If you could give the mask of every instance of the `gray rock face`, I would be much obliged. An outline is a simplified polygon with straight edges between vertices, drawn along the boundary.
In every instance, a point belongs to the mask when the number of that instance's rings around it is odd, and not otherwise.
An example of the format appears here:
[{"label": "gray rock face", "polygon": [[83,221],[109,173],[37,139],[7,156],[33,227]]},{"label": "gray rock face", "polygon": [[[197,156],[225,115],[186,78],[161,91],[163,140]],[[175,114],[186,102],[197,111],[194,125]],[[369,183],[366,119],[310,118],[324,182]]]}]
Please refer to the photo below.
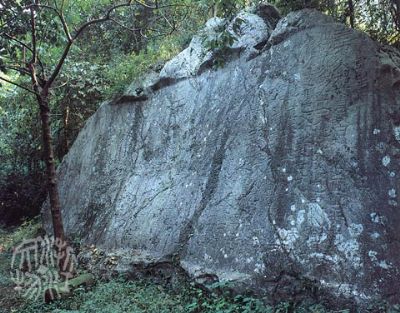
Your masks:
[{"label": "gray rock face", "polygon": [[289,294],[299,295],[311,285],[336,296],[331,299],[353,299],[365,305],[381,298],[395,303],[400,297],[400,68],[399,55],[392,50],[381,47],[363,34],[336,23],[316,11],[305,10],[293,13],[280,21],[270,37],[266,50],[253,59],[237,58],[218,70],[207,69],[200,75],[192,76],[193,69],[185,69],[182,54],[168,63],[162,73],[179,78],[191,76],[154,92],[148,100],[111,106],[105,102],[89,120],[59,168],[60,190],[65,226],[69,235],[78,235],[86,244],[95,244],[109,252],[118,251],[124,258],[125,269],[138,262],[150,263],[173,258],[194,278],[210,276],[252,288],[258,293],[276,298]]},{"label": "gray rock face", "polygon": [[[234,50],[244,51],[248,56],[258,45],[267,41],[279,14],[277,11],[271,10],[272,6],[263,4],[249,11],[241,11],[231,22],[217,17],[209,20],[203,30],[193,38],[189,46],[173,59],[166,63],[160,74],[161,79],[177,79],[189,77],[199,74],[205,69],[211,66],[215,57],[215,51],[211,50],[207,47],[207,42],[214,40],[218,40],[218,37],[225,31],[235,38],[235,42],[227,48]],[[270,13],[270,23],[265,19]],[[260,16],[256,14],[258,12],[262,12],[265,14]]]},{"label": "gray rock face", "polygon": [[160,74],[160,78],[166,79],[171,78],[176,79],[189,77],[197,74],[205,67],[209,67],[213,58],[213,51],[211,51],[206,47],[205,42],[218,36],[218,33],[224,29],[227,22],[223,19],[217,17],[209,20],[202,31],[192,39],[190,45],[173,59],[166,63]]},{"label": "gray rock face", "polygon": [[[231,46],[232,49],[239,49],[243,50],[248,53],[253,51],[258,44],[266,43],[270,35],[272,28],[265,22],[263,18],[255,14],[250,13],[246,12],[240,12],[232,21],[228,26],[228,30],[231,34],[237,38],[235,42]],[[238,29],[236,31],[235,29],[236,24]]]}]

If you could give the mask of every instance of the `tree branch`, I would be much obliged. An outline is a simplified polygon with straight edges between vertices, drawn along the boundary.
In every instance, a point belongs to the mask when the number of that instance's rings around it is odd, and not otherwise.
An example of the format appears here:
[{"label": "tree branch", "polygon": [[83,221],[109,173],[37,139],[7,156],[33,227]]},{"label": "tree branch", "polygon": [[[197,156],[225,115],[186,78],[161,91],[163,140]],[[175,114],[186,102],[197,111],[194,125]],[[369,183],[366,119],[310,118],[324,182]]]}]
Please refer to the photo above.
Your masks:
[{"label": "tree branch", "polygon": [[129,28],[128,26],[124,25],[118,21],[113,18],[110,18],[110,21],[114,23],[123,28],[132,32],[137,32],[141,30],[141,28]]},{"label": "tree branch", "polygon": [[153,6],[149,5],[144,2],[139,0],[135,0],[135,4],[136,3],[148,9],[154,10],[166,8],[171,7],[188,7],[188,5],[184,4],[173,3],[168,5],[164,5],[160,6],[158,3],[158,1],[155,1],[155,6]]},{"label": "tree branch", "polygon": [[78,28],[75,33],[68,42],[59,61],[50,77],[45,84],[44,89],[49,89],[57,77],[63,66],[71,48],[74,42],[82,33],[86,28],[92,25],[112,20],[111,14],[116,10],[120,8],[131,6],[134,2],[149,9],[159,9],[167,7],[179,6],[181,5],[175,4],[159,6],[157,1],[155,6],[150,6],[145,3],[138,0],[129,0],[127,2],[115,5],[108,9],[104,16],[96,19],[91,20],[85,23]]},{"label": "tree branch", "polygon": [[[32,48],[27,45],[27,44],[20,40],[14,37],[7,33],[2,32],[0,35],[2,35],[10,40],[12,40],[16,42],[22,46],[22,47],[27,49],[28,50],[33,54],[33,52]],[[44,70],[43,64],[42,62],[37,55],[36,58],[42,70],[43,72]]]},{"label": "tree branch", "polygon": [[31,27],[32,43],[32,47],[31,51],[32,53],[32,57],[31,64],[35,64],[37,63],[37,59],[36,42],[36,29],[35,12],[33,7],[30,8],[31,14]]},{"label": "tree branch", "polygon": [[30,72],[26,69],[22,67],[20,67],[9,65],[5,65],[5,68],[7,68],[11,70],[15,71],[23,75],[30,75]]},{"label": "tree branch", "polygon": [[18,43],[22,46],[29,50],[29,51],[33,52],[31,47],[30,47],[25,43],[18,39],[12,36],[7,33],[3,33],[5,32],[1,33],[1,35],[3,35],[9,39],[10,40],[12,40]]},{"label": "tree branch", "polygon": [[152,6],[147,4],[143,1],[137,0],[135,0],[136,3],[146,8],[154,10],[156,9],[160,9],[159,8],[157,0],[155,6]]},{"label": "tree branch", "polygon": [[55,7],[49,6],[51,5],[39,4],[34,4],[24,7],[27,8],[42,8],[50,10],[54,12],[58,17],[62,25],[64,32],[67,37],[68,41],[71,41],[72,39],[71,35],[70,34],[69,28],[64,16],[62,9],[60,10],[59,10]]},{"label": "tree branch", "polygon": [[79,28],[78,29],[73,37],[73,41],[74,40],[79,37],[79,36],[88,26],[99,23],[107,21],[111,19],[111,16],[112,12],[119,8],[124,7],[126,7],[132,5],[133,0],[128,1],[128,2],[116,5],[110,8],[104,16],[100,18],[89,21],[88,22],[84,24]]},{"label": "tree branch", "polygon": [[119,8],[129,6],[131,5],[133,0],[129,0],[128,2],[116,5],[115,5],[108,10],[104,17],[103,17],[89,21],[80,26],[76,32],[71,38],[68,42],[59,61],[50,77],[47,81],[44,88],[50,88],[53,83],[57,77],[68,55],[72,45],[74,42],[81,34],[85,29],[91,25],[107,21],[111,19],[112,12]]},{"label": "tree branch", "polygon": [[39,95],[39,94],[29,88],[26,87],[17,83],[0,76],[0,80],[2,80],[8,83],[20,88],[33,94],[37,96]]},{"label": "tree branch", "polygon": [[160,11],[161,16],[162,16],[167,23],[171,28],[171,32],[175,31],[176,29],[175,25],[172,25],[170,21],[168,19],[165,14],[164,14]]}]

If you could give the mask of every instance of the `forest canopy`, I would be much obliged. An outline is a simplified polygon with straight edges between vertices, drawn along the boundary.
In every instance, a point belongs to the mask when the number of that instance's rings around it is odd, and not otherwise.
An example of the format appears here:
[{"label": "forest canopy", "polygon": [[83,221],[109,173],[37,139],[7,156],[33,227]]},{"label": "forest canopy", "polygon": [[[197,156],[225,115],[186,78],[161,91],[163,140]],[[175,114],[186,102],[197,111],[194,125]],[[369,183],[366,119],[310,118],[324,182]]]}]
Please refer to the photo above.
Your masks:
[{"label": "forest canopy", "polygon": [[[0,213],[13,222],[24,216],[36,215],[46,192],[44,175],[45,161],[40,119],[40,110],[33,87],[31,71],[32,60],[36,63],[35,72],[40,87],[53,79],[49,90],[48,105],[56,164],[61,161],[88,117],[93,114],[102,101],[121,93],[129,84],[150,69],[164,63],[188,45],[192,36],[210,17],[217,16],[229,18],[236,12],[247,6],[254,5],[261,1],[241,0],[151,0],[129,1],[94,0],[0,0]],[[367,33],[378,42],[400,48],[400,0],[270,0],[283,14],[304,8],[314,8],[332,16],[339,22]],[[71,38],[73,42],[57,74],[53,76]],[[32,31],[32,15],[36,22],[34,35]],[[95,23],[90,22],[105,19]]]}]

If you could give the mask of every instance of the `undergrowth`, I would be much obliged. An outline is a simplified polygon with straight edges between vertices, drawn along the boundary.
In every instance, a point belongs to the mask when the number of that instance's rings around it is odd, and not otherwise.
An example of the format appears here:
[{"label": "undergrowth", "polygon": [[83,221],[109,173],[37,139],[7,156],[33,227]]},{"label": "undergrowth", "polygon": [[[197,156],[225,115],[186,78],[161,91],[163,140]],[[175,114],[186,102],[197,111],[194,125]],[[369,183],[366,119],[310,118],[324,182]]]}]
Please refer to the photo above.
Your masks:
[{"label": "undergrowth", "polygon": [[21,243],[25,239],[31,239],[36,237],[38,233],[39,229],[41,229],[41,225],[39,222],[39,217],[29,220],[25,220],[20,226],[7,230],[0,227],[0,252],[7,251]]},{"label": "undergrowth", "polygon": [[[193,283],[183,282],[173,288],[147,280],[127,280],[122,277],[108,281],[98,280],[94,286],[88,289],[82,287],[75,289],[69,297],[46,304],[40,301],[33,301],[19,297],[14,289],[10,279],[10,265],[12,248],[18,245],[22,240],[36,237],[41,227],[37,219],[32,221],[27,221],[17,228],[7,231],[0,229],[0,274],[0,313],[95,313],[221,313],[348,313],[352,312],[346,309],[340,310],[329,310],[321,304],[294,304],[289,300],[274,306],[267,305],[260,299],[241,295],[233,296],[228,290],[224,284],[216,283],[208,290],[201,288]],[[400,313],[400,306],[395,306],[389,309],[384,303],[368,310],[364,310],[359,313]]]},{"label": "undergrowth", "polygon": [[253,298],[240,296],[232,297],[215,293],[209,294],[192,285],[183,286],[177,290],[173,291],[160,285],[147,281],[126,281],[121,278],[107,282],[100,282],[91,290],[87,291],[82,288],[76,290],[70,298],[48,304],[38,303],[28,303],[22,308],[24,313],[54,312],[61,313],[73,312],[88,313],[121,313],[125,312],[140,313],[248,313],[337,313],[349,313],[349,310],[329,311],[321,305],[313,305],[306,307],[300,305],[295,307],[289,302],[282,303],[274,307],[266,305],[260,300]]},{"label": "undergrowth", "polygon": [[[77,289],[71,297],[48,305],[41,303],[34,303],[26,304],[21,312],[28,313],[44,313],[48,312],[57,313],[94,313],[121,313],[125,312],[136,313],[346,313],[355,312],[347,309],[339,310],[329,310],[321,304],[303,305],[295,305],[289,301],[275,306],[267,305],[261,300],[250,297],[240,296],[232,297],[226,294],[214,293],[207,293],[193,285],[185,285],[174,291],[161,285],[146,281],[126,281],[121,278],[107,282],[100,282],[91,290]],[[383,304],[373,308],[360,311],[357,313],[400,313],[400,306],[390,308]]]}]

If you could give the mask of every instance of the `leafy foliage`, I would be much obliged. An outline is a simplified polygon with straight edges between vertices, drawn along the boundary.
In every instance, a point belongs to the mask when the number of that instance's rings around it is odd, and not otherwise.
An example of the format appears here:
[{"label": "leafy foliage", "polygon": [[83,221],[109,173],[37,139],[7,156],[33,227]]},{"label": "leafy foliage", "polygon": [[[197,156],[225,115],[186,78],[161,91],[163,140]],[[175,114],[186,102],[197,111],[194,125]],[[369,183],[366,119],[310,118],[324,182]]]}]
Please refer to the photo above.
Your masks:
[{"label": "leafy foliage", "polygon": [[371,0],[272,0],[271,2],[281,9],[283,14],[287,14],[288,12],[305,8],[312,8],[317,9],[332,16],[340,22],[361,30],[366,32],[373,38],[386,44],[390,44],[400,48],[400,4],[395,0],[379,0],[375,1]]},{"label": "leafy foliage", "polygon": [[[206,293],[201,289],[184,283],[176,290],[172,292],[161,284],[156,284],[147,280],[135,281],[126,281],[122,279],[116,279],[108,282],[101,281],[91,290],[87,291],[82,288],[75,291],[71,298],[55,302],[49,305],[41,303],[28,303],[23,306],[23,312],[27,313],[64,312],[73,312],[87,313],[91,312],[108,313],[132,312],[139,313],[168,313],[241,313],[350,313],[350,309],[330,310],[321,304],[300,304],[296,305],[290,302],[284,302],[274,306],[266,304],[260,299],[248,296],[240,296],[232,297],[228,294]],[[389,306],[381,303],[379,312],[396,313],[400,312],[398,306]]]}]

